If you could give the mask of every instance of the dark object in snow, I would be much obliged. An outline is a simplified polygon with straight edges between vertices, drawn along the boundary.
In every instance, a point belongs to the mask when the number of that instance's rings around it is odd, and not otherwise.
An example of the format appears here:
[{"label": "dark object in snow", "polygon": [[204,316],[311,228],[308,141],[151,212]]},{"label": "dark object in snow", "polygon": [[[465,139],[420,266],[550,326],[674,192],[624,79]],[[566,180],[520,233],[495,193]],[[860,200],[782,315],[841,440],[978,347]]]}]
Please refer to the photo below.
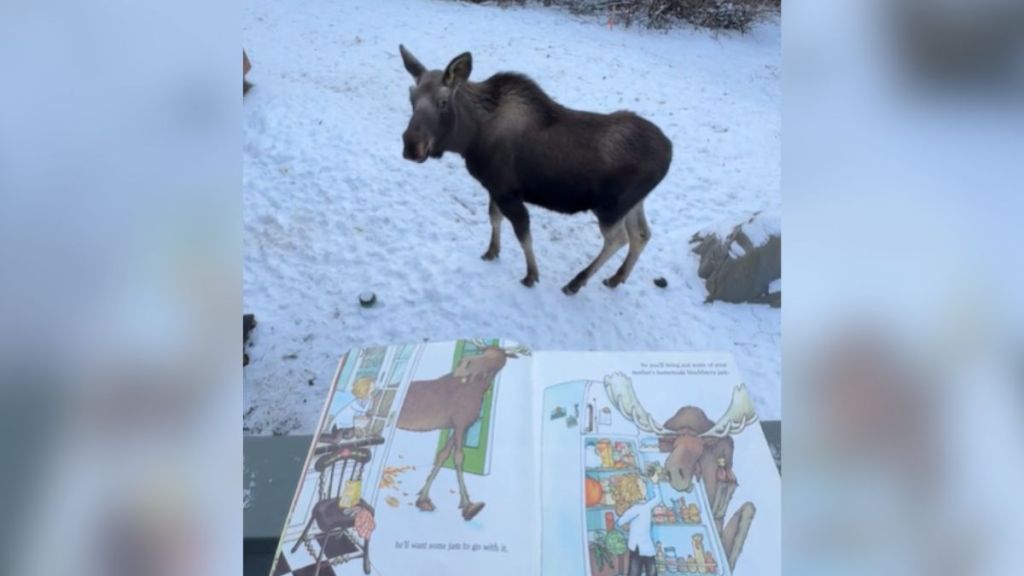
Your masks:
[{"label": "dark object in snow", "polygon": [[256,327],[257,323],[254,314],[243,314],[243,345],[247,345],[251,331]]},{"label": "dark object in snow", "polygon": [[243,366],[249,365],[249,357],[244,351],[244,349],[248,347],[250,333],[257,325],[254,314],[243,314]]},{"label": "dark object in snow", "polygon": [[562,418],[566,416],[566,411],[562,406],[558,406],[553,409],[550,418],[552,420]]},{"label": "dark object in snow", "polygon": [[654,283],[657,287],[661,288],[665,288],[669,285],[668,284],[667,280],[663,277],[659,277],[654,279]]},{"label": "dark object in snow", "polygon": [[246,53],[243,48],[243,97],[248,91],[252,85],[247,81],[246,76],[248,72],[251,68],[251,65]]},{"label": "dark object in snow", "polygon": [[365,292],[360,294],[359,299],[360,303],[364,308],[368,308],[373,306],[376,302],[376,295],[372,292]]},{"label": "dark object in snow", "polygon": [[705,302],[718,300],[735,303],[747,302],[768,304],[774,307],[781,307],[781,291],[771,293],[770,286],[772,282],[781,278],[781,233],[780,220],[777,215],[758,212],[735,226],[721,230],[707,230],[694,234],[689,243],[697,245],[691,249],[700,256],[699,277],[705,280],[708,295]]}]

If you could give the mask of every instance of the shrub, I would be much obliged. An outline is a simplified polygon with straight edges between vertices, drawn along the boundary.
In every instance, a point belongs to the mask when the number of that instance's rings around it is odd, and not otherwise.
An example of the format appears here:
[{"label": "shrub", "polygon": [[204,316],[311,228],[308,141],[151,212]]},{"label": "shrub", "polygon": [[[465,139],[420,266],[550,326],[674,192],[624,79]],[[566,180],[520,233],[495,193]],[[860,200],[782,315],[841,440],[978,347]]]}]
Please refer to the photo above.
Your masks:
[{"label": "shrub", "polygon": [[[636,24],[651,28],[666,28],[681,22],[715,30],[735,30],[745,32],[760,19],[781,9],[781,0],[536,0],[546,6],[558,6],[566,8],[573,14],[596,15],[608,14],[611,21],[628,26]],[[497,0],[498,5],[525,4],[527,0]],[[482,0],[469,0],[478,3]]]}]

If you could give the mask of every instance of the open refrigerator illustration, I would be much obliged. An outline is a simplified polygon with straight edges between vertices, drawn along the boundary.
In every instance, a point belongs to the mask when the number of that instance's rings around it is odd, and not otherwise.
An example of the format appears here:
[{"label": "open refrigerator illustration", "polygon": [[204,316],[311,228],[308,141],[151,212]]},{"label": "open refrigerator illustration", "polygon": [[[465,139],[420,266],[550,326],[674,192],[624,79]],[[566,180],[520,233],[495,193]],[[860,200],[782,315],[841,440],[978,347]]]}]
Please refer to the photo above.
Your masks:
[{"label": "open refrigerator illustration", "polygon": [[[636,378],[612,369],[600,379],[555,379],[543,389],[542,469],[542,573],[570,573],[591,576],[622,576],[633,574],[734,576],[738,564],[743,567],[739,574],[758,574],[755,562],[742,559],[752,525],[759,535],[752,553],[775,563],[773,548],[777,478],[764,439],[756,432],[744,433],[757,419],[748,391],[730,369],[701,380],[674,377]],[[757,522],[758,508],[755,502],[768,503],[772,519]],[[746,485],[738,484],[735,463]],[[566,368],[561,374],[578,373],[578,368]]]},{"label": "open refrigerator illustration", "polygon": [[[655,563],[658,574],[701,574],[732,576],[714,523],[713,511],[702,482],[694,481],[691,492],[675,492],[666,481],[652,482],[647,470],[661,468],[665,458],[662,449],[665,440],[656,436],[640,434],[632,423],[621,421],[618,413],[608,402],[601,383],[589,382],[584,388],[584,406],[578,426],[580,431],[579,445],[583,460],[584,484],[584,525],[587,548],[587,573],[594,576],[627,575],[628,553],[628,530],[650,530],[655,549]],[[635,525],[619,526],[619,520],[632,504],[657,499],[652,511],[650,526]]]}]

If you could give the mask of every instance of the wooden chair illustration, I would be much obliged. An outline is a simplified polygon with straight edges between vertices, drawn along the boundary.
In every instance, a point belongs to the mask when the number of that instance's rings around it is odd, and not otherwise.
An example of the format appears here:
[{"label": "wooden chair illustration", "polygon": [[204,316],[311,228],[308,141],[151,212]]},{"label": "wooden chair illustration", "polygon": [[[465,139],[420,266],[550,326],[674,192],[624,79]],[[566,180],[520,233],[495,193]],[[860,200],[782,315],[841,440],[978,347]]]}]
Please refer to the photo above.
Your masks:
[{"label": "wooden chair illustration", "polygon": [[[361,558],[365,575],[371,573],[369,546],[374,508],[360,497],[361,483],[365,465],[372,459],[372,453],[368,446],[382,444],[385,440],[379,436],[357,440],[339,441],[330,438],[327,445],[317,447],[315,454],[319,454],[314,467],[320,475],[320,499],[314,506],[310,517],[301,535],[292,548],[292,553],[296,552],[300,545],[306,544],[312,556],[312,542],[317,541],[319,550],[316,556],[314,576],[318,576],[324,559],[333,564],[338,564]],[[311,532],[314,521],[318,530]]]}]

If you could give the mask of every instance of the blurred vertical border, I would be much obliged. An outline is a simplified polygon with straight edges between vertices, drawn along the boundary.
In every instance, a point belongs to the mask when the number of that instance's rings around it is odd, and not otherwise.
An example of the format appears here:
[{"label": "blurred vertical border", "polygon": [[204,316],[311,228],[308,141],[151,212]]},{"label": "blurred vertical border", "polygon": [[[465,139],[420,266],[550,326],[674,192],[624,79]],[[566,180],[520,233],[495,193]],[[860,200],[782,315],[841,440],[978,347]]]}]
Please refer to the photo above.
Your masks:
[{"label": "blurred vertical border", "polygon": [[241,574],[241,367],[239,363],[239,321],[241,314],[240,3],[13,0],[0,3],[0,360],[0,526],[0,574]]},{"label": "blurred vertical border", "polygon": [[785,0],[784,9],[784,228],[788,236],[783,261],[788,295],[783,317],[786,472],[784,479],[784,565],[786,574],[1006,574],[1019,572],[1024,471],[1024,335],[1022,329],[1021,255],[1024,167],[1024,3],[1007,0],[955,1],[948,0],[836,1]]}]

